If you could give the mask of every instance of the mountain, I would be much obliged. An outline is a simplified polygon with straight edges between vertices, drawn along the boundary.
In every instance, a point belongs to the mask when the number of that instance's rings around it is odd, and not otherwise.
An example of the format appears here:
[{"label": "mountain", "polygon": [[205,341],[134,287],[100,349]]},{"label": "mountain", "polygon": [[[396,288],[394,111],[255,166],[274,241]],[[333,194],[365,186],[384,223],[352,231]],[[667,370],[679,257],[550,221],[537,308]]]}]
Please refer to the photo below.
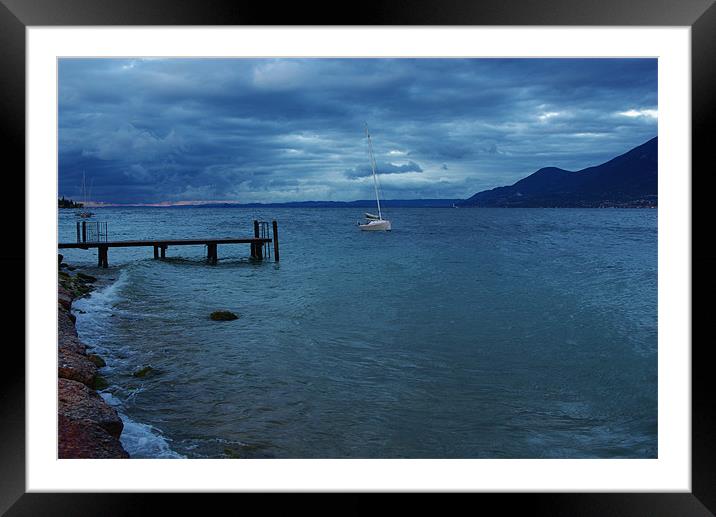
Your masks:
[{"label": "mountain", "polygon": [[495,207],[648,207],[657,205],[658,139],[655,137],[645,143],[600,165],[587,168],[574,172],[554,167],[543,168],[510,186],[499,187],[480,192],[457,205],[462,206]]}]

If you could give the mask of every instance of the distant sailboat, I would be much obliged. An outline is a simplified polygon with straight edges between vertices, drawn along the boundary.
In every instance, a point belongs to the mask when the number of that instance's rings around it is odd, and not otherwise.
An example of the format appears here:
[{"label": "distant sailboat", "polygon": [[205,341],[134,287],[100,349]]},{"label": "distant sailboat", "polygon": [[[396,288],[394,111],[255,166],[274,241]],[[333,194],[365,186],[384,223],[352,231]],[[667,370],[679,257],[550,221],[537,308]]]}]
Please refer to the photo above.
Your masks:
[{"label": "distant sailboat", "polygon": [[90,218],[95,214],[85,209],[87,202],[88,195],[86,187],[85,172],[83,171],[82,189],[83,205],[83,209],[78,214],[79,217],[84,218]]},{"label": "distant sailboat", "polygon": [[366,219],[365,223],[358,225],[361,230],[366,231],[391,231],[391,223],[388,219],[383,219],[382,214],[378,189],[378,183],[375,158],[374,158],[371,139],[366,123],[365,130],[367,139],[375,191],[378,213],[378,215],[367,213],[364,214]]}]

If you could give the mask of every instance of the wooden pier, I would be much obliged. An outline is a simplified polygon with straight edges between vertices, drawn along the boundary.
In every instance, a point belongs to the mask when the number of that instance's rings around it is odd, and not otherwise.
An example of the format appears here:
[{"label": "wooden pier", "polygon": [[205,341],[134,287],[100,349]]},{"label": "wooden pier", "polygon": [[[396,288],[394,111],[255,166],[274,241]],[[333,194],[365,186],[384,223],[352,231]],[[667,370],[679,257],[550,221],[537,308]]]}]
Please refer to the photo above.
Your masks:
[{"label": "wooden pier", "polygon": [[[89,249],[98,248],[98,267],[108,268],[108,248],[125,247],[153,247],[154,259],[166,259],[166,249],[172,246],[205,245],[207,249],[207,261],[211,264],[216,264],[218,260],[218,244],[250,244],[251,258],[258,260],[264,260],[264,247],[273,244],[273,255],[274,261],[279,262],[278,230],[276,221],[272,222],[273,238],[268,236],[268,223],[264,222],[254,221],[254,236],[243,238],[204,238],[182,239],[158,239],[114,241],[104,240],[90,241],[86,240],[88,222],[78,222],[78,242],[70,242],[58,243],[58,249]],[[267,248],[269,256],[271,250]]]}]

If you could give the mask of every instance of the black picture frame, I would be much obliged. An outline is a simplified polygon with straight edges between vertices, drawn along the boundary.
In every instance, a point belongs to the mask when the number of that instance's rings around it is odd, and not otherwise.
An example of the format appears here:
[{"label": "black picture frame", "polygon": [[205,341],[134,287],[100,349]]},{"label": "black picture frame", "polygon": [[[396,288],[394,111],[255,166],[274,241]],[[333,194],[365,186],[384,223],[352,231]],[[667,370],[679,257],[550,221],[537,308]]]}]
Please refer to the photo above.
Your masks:
[{"label": "black picture frame", "polygon": [[[547,1],[503,0],[472,1],[452,0],[377,1],[353,6],[343,3],[309,5],[301,3],[204,2],[193,0],[0,0],[0,94],[2,141],[5,145],[4,162],[8,170],[25,171],[25,30],[27,26],[140,25],[424,25],[691,26],[692,118],[692,171],[700,170],[699,189],[693,190],[692,207],[704,206],[708,189],[705,184],[713,157],[716,86],[716,7],[713,0],[551,0]],[[530,514],[569,515],[711,515],[716,513],[716,430],[711,392],[707,342],[694,339],[682,345],[692,349],[692,491],[688,493],[478,494],[480,506],[488,501],[499,504],[501,512],[527,508]],[[25,492],[25,355],[17,340],[5,339],[4,362],[13,366],[3,370],[0,394],[0,511],[9,516],[46,515],[145,514],[172,503],[186,507],[185,495],[152,496],[145,494],[38,494]],[[692,283],[692,296],[708,292],[714,283],[711,271],[716,264],[716,257],[693,243],[694,230],[708,225],[709,215],[692,210],[692,275],[699,271],[699,284]],[[7,245],[2,254],[5,271],[25,270],[25,228],[14,221],[5,230]],[[339,503],[326,505],[341,513],[373,511],[377,506],[372,497],[353,495]],[[21,204],[25,193],[23,175],[14,173],[10,189]],[[707,305],[692,304],[692,336],[694,319],[705,321]],[[17,277],[17,285],[6,286],[14,300],[26,288]],[[22,306],[24,319],[24,303],[15,301],[16,312]]]}]

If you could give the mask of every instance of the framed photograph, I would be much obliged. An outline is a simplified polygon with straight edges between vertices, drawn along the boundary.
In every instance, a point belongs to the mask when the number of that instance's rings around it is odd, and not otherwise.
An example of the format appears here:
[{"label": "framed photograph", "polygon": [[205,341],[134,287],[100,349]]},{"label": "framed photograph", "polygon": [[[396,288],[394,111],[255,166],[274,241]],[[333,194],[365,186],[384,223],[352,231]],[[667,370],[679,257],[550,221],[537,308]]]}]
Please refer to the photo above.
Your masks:
[{"label": "framed photograph", "polygon": [[24,176],[26,226],[10,242],[27,244],[10,266],[26,270],[25,345],[5,383],[2,413],[6,426],[0,507],[10,515],[66,513],[68,505],[89,516],[101,498],[120,514],[146,492],[438,492],[501,493],[500,503],[548,514],[708,515],[716,510],[713,423],[704,353],[692,337],[692,223],[692,171],[711,154],[715,7],[708,0],[656,10],[645,1],[623,5],[546,2],[538,5],[416,2],[410,9],[389,5],[371,7],[348,20],[325,12],[318,26],[312,9],[185,5],[159,1],[98,8],[78,1],[24,3],[4,0],[0,13],[6,139]]}]

